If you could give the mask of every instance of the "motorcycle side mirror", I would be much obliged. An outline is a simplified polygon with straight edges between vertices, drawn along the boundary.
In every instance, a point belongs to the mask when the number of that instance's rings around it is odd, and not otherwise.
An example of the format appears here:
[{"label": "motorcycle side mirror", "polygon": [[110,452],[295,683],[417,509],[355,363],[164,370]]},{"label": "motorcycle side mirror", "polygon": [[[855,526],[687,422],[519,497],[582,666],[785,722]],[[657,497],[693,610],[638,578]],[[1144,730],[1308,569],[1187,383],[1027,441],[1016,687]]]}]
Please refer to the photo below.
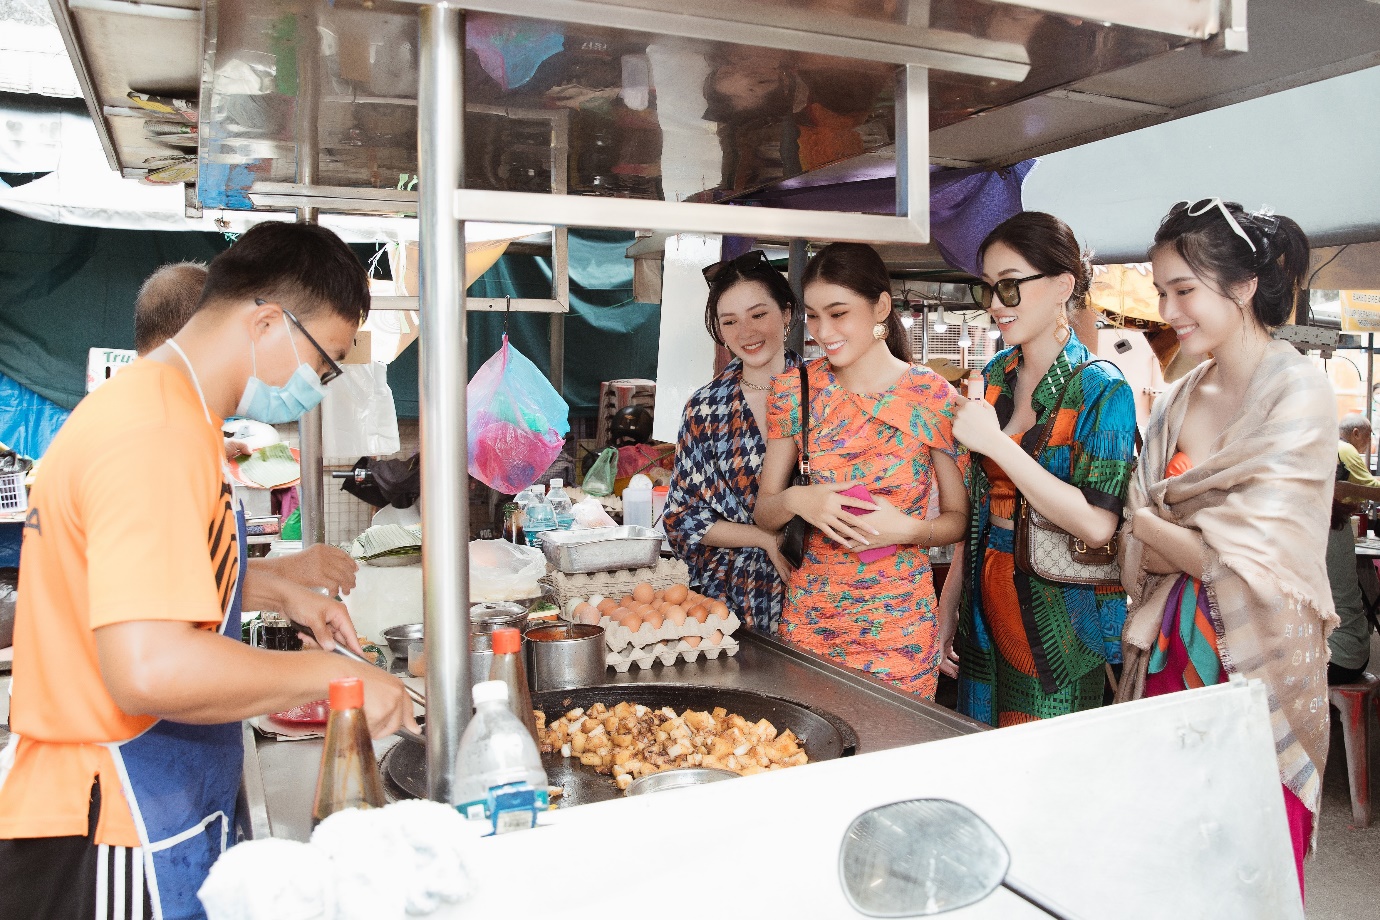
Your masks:
[{"label": "motorcycle side mirror", "polygon": [[849,825],[840,847],[839,870],[841,885],[851,906],[865,916],[887,918],[931,916],[967,907],[984,899],[1001,885],[1057,919],[1074,920],[1071,915],[1008,876],[1011,857],[1003,841],[987,823],[964,805],[941,799],[916,799],[879,806],[860,815]]}]

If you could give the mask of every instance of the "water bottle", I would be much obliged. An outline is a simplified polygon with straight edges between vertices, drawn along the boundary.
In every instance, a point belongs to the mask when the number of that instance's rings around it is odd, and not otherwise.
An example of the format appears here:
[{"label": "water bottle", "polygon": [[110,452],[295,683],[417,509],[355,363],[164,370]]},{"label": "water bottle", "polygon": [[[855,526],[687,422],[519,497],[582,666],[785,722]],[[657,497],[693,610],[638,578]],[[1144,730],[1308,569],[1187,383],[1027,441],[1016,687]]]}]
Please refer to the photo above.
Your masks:
[{"label": "water bottle", "polygon": [[458,811],[469,819],[490,821],[496,834],[535,826],[538,814],[549,806],[547,780],[536,744],[527,729],[509,708],[507,683],[491,680],[475,684],[472,691],[476,710],[461,739],[456,762]]},{"label": "water bottle", "polygon": [[563,479],[555,478],[550,481],[550,490],[548,494],[548,500],[551,506],[556,523],[561,530],[570,530],[574,521],[573,503],[563,488]]},{"label": "water bottle", "polygon": [[557,529],[557,525],[553,510],[542,491],[538,485],[526,510],[523,527],[526,540],[528,545],[535,548],[541,549],[540,533]]}]

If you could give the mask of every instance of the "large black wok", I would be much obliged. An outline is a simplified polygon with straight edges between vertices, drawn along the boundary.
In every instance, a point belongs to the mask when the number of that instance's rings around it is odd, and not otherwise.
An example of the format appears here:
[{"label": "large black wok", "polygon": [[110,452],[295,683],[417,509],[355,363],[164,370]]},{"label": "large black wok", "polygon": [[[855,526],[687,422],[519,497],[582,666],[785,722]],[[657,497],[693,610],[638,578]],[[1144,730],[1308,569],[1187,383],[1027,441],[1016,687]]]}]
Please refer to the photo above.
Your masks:
[{"label": "large black wok", "polygon": [[[848,724],[832,713],[794,701],[749,691],[681,684],[635,684],[604,686],[533,694],[533,707],[546,713],[550,722],[573,708],[588,708],[600,701],[611,709],[623,700],[657,709],[667,705],[678,712],[688,709],[707,712],[718,706],[753,722],[766,717],[780,732],[789,729],[799,738],[811,762],[849,756],[856,752],[857,736]],[[564,806],[607,800],[621,796],[613,778],[581,764],[577,758],[564,758],[557,752],[541,756],[550,783],[565,790],[560,802]],[[414,797],[426,796],[425,747],[405,738],[389,749],[382,762],[384,775],[396,791]]]}]

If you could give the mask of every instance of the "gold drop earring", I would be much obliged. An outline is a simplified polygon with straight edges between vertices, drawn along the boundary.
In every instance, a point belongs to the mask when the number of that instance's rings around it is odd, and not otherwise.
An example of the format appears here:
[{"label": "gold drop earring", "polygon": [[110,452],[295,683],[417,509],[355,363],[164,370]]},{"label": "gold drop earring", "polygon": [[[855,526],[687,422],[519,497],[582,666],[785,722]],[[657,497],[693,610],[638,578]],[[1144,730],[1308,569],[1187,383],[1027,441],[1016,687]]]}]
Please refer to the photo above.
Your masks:
[{"label": "gold drop earring", "polygon": [[1056,341],[1062,346],[1068,342],[1071,335],[1071,330],[1066,313],[1061,311],[1055,327],[1054,334]]}]

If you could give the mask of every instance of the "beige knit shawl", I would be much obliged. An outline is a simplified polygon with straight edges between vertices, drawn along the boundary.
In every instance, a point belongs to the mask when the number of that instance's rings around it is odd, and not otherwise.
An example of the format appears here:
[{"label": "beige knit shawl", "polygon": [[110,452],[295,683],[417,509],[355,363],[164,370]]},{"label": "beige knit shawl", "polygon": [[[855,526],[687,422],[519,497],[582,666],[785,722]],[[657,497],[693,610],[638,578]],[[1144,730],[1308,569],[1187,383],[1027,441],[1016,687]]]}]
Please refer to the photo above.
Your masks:
[{"label": "beige knit shawl", "polygon": [[[1126,517],[1148,504],[1159,517],[1199,532],[1205,548],[1204,580],[1226,673],[1261,679],[1267,687],[1281,780],[1316,814],[1320,804],[1321,778],[1329,741],[1326,636],[1337,623],[1324,562],[1337,453],[1335,398],[1326,377],[1288,343],[1271,342],[1251,381],[1240,412],[1219,437],[1209,458],[1181,476],[1165,480],[1163,471],[1174,452],[1192,392],[1213,363],[1205,362],[1173,385],[1154,405],[1137,471],[1128,490]],[[1130,607],[1123,634],[1125,665],[1118,701],[1142,696],[1149,656],[1176,576],[1158,576],[1143,570],[1144,543],[1130,536],[1122,541],[1122,576]]]}]

